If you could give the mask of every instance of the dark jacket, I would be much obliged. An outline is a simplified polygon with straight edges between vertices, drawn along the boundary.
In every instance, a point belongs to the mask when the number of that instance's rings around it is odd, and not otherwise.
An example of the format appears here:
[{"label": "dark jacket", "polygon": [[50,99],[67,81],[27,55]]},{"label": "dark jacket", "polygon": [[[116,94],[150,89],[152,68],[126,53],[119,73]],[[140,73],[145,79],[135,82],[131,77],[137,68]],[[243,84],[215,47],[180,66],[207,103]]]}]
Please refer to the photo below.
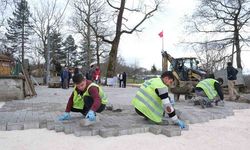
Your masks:
[{"label": "dark jacket", "polygon": [[228,66],[227,69],[227,76],[228,80],[236,80],[237,78],[237,76],[238,70],[231,66]]}]

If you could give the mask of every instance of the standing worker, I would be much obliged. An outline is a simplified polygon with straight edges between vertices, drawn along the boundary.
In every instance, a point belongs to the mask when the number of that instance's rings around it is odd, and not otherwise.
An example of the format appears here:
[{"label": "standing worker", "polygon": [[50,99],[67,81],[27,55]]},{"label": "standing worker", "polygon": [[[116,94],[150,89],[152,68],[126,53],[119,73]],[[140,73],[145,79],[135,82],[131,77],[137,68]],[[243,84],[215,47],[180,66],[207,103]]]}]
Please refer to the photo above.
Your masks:
[{"label": "standing worker", "polygon": [[172,72],[168,71],[165,72],[164,71],[160,78],[153,78],[144,82],[137,93],[136,94],[135,98],[132,100],[132,104],[135,108],[135,110],[139,115],[151,120],[156,123],[158,123],[162,122],[162,119],[164,115],[164,110],[168,115],[174,122],[176,124],[181,128],[185,128],[185,126],[184,122],[179,119],[178,118],[175,112],[175,110],[171,103],[170,96],[169,98],[168,91],[168,87],[172,84],[174,80],[174,76]]},{"label": "standing worker", "polygon": [[82,113],[85,117],[85,118],[94,123],[96,119],[96,112],[99,113],[103,111],[104,110],[107,103],[107,98],[105,94],[101,88],[96,84],[90,81],[85,79],[82,74],[77,74],[73,76],[73,80],[74,84],[75,84],[74,89],[68,101],[67,106],[65,111],[59,118],[60,121],[70,119],[70,111],[74,112],[78,112]]},{"label": "standing worker", "polygon": [[196,86],[195,91],[195,92],[197,96],[195,99],[196,99],[195,104],[197,104],[196,101],[202,106],[202,108],[208,107],[212,107],[212,103],[215,102],[216,107],[221,100],[222,105],[224,102],[224,96],[221,87],[222,83],[223,85],[223,80],[222,78],[218,78],[217,80],[210,78],[200,81]]},{"label": "standing worker", "polygon": [[228,84],[229,96],[230,96],[229,100],[233,100],[234,96],[235,98],[235,100],[237,100],[241,97],[240,96],[235,88],[235,86],[237,78],[238,70],[233,67],[231,62],[228,62],[227,65],[227,74]]},{"label": "standing worker", "polygon": [[122,87],[125,88],[126,88],[126,83],[127,77],[126,72],[123,72],[122,77],[122,83],[123,81]]}]

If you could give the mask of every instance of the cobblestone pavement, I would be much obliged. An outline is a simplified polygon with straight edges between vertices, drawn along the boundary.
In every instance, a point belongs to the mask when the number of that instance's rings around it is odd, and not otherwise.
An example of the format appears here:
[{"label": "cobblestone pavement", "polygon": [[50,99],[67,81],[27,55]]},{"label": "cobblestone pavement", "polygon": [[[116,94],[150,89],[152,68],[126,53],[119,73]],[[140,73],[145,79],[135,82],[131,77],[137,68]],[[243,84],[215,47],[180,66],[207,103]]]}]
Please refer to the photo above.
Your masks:
[{"label": "cobblestone pavement", "polygon": [[[124,89],[118,88],[104,87],[104,90],[107,94],[110,100],[109,106],[112,106],[112,109],[108,109],[97,115],[101,120],[95,124],[85,127],[80,126],[80,120],[84,117],[79,113],[71,113],[72,118],[68,121],[63,121],[61,122],[56,119],[64,112],[68,97],[73,89],[64,90],[62,89],[49,89],[45,87],[36,87],[38,96],[30,99],[22,100],[15,100],[7,102],[5,104],[0,110],[0,130],[8,131],[13,130],[35,129],[40,128],[46,128],[49,130],[54,130],[57,132],[63,132],[66,134],[73,134],[76,136],[89,136],[100,135],[101,137],[105,137],[125,135],[140,133],[150,132],[154,134],[162,134],[169,137],[181,135],[181,131],[178,126],[174,125],[168,117],[164,119],[163,123],[157,125],[144,119],[136,114],[133,107],[129,105],[132,98],[135,94],[137,88],[128,88]],[[245,103],[226,102],[224,107],[219,106],[215,106],[211,108],[203,109],[199,106],[194,106],[191,103],[182,101],[175,104],[177,115],[188,124],[206,122],[213,119],[222,119],[234,114],[233,109],[249,109],[250,105]],[[188,127],[184,130],[188,130]]]}]

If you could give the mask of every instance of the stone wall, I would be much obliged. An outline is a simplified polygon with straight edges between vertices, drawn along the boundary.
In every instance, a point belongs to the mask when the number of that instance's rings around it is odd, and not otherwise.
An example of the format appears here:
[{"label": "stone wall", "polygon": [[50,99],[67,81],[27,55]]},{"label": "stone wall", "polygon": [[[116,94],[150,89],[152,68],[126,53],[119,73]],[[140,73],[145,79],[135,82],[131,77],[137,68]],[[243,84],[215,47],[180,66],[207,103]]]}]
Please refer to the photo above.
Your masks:
[{"label": "stone wall", "polygon": [[0,76],[0,101],[15,100],[24,99],[23,84],[23,79],[21,77],[15,76]]}]

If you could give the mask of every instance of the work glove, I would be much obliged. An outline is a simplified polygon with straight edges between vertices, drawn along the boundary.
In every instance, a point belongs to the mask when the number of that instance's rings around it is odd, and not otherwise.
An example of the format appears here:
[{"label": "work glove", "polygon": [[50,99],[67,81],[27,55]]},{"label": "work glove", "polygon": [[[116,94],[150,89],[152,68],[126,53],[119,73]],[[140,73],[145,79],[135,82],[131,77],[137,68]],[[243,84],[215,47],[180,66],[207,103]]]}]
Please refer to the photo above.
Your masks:
[{"label": "work glove", "polygon": [[70,113],[69,112],[65,112],[60,116],[59,117],[59,121],[68,120],[71,118]]},{"label": "work glove", "polygon": [[181,129],[185,128],[185,123],[182,121],[178,119],[176,123]]},{"label": "work glove", "polygon": [[90,110],[89,111],[86,116],[85,118],[89,120],[90,121],[95,121],[96,118],[95,113],[94,111]]},{"label": "work glove", "polygon": [[169,100],[172,106],[176,105],[175,104],[175,100],[173,98],[169,98]]}]

